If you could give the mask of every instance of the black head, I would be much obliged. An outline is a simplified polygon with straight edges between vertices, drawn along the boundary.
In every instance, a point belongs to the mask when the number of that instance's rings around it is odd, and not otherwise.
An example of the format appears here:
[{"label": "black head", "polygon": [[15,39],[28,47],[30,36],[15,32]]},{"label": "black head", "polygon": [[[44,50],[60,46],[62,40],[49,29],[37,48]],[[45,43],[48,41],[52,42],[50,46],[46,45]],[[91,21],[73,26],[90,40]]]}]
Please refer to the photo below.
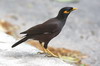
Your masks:
[{"label": "black head", "polygon": [[63,19],[67,18],[67,17],[72,11],[77,9],[78,8],[69,7],[65,7],[60,10],[58,15],[57,16],[58,19]]}]

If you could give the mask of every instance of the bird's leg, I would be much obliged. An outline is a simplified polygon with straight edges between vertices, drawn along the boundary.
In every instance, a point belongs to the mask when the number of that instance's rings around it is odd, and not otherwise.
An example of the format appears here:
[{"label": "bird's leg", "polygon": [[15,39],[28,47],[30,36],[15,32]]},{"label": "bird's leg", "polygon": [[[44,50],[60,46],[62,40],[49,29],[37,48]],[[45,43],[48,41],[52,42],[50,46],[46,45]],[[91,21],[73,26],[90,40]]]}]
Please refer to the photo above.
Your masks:
[{"label": "bird's leg", "polygon": [[41,46],[43,50],[43,53],[47,53],[46,49],[44,47],[44,41],[43,43],[42,41]]},{"label": "bird's leg", "polygon": [[44,48],[46,53],[47,53],[54,57],[59,57],[53,53],[47,48],[47,44],[44,44]]},{"label": "bird's leg", "polygon": [[43,52],[39,52],[37,53],[42,54],[47,53],[45,48],[44,47],[44,42],[40,42]]},{"label": "bird's leg", "polygon": [[43,52],[39,52],[40,54],[47,53],[51,55],[51,56],[58,57],[58,56],[53,53],[47,48],[46,49],[46,45],[43,41],[41,44],[41,46],[43,50]]}]

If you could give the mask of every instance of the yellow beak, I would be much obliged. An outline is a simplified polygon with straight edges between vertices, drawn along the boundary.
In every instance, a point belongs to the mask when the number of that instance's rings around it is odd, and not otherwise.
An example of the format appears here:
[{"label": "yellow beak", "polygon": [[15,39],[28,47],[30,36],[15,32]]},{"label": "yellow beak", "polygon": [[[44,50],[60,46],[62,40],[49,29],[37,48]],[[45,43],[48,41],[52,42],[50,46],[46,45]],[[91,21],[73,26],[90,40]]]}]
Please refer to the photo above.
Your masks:
[{"label": "yellow beak", "polygon": [[77,10],[79,8],[74,8],[71,10]]}]

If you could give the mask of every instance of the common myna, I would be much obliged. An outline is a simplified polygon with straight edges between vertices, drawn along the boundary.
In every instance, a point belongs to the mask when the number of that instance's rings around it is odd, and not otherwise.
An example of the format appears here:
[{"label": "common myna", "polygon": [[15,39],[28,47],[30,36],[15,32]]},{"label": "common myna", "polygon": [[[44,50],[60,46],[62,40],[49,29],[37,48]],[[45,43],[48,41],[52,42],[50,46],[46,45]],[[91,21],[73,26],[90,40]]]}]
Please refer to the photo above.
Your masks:
[{"label": "common myna", "polygon": [[[77,9],[78,8],[69,7],[65,7],[61,9],[56,17],[52,18],[41,24],[35,25],[37,26],[32,27],[29,29],[25,31],[20,33],[21,34],[26,34],[24,38],[17,42],[13,45],[12,44],[12,48],[16,46],[29,39],[38,40],[42,46],[44,50],[44,52],[51,54],[51,55],[56,57],[56,55],[55,55],[51,52],[49,51],[47,47],[48,47],[48,42],[49,44],[50,40],[57,36],[61,31],[63,27],[65,24],[66,20],[68,16],[72,11]],[[45,43],[44,44],[44,45],[41,44]]]}]

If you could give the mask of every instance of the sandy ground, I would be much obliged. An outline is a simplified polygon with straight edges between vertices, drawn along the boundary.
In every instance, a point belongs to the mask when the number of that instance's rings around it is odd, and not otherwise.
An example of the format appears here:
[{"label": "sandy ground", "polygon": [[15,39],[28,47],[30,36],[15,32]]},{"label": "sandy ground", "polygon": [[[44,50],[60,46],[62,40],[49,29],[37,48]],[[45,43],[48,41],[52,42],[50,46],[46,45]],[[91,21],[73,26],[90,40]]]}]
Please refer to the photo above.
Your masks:
[{"label": "sandy ground", "polygon": [[[100,51],[99,53],[100,43],[99,45],[100,41],[100,17],[99,19],[100,15],[99,13],[100,9],[100,1],[98,0],[80,0],[79,2],[75,3],[64,3],[58,2],[54,0],[21,0],[0,0],[0,19],[3,19],[8,21],[16,25],[20,26],[20,30],[18,30],[18,33],[27,29],[34,25],[42,23],[48,19],[56,16],[61,7],[70,6],[77,7],[78,9],[70,14],[67,20],[65,27],[64,27],[62,32],[48,44],[51,46],[60,47],[62,47],[77,50],[81,51],[86,54],[90,56],[89,59],[85,60],[88,64],[91,64],[91,66],[99,66],[100,64]],[[10,16],[15,16],[12,18],[8,16]],[[21,36],[20,34],[19,36]]]}]

